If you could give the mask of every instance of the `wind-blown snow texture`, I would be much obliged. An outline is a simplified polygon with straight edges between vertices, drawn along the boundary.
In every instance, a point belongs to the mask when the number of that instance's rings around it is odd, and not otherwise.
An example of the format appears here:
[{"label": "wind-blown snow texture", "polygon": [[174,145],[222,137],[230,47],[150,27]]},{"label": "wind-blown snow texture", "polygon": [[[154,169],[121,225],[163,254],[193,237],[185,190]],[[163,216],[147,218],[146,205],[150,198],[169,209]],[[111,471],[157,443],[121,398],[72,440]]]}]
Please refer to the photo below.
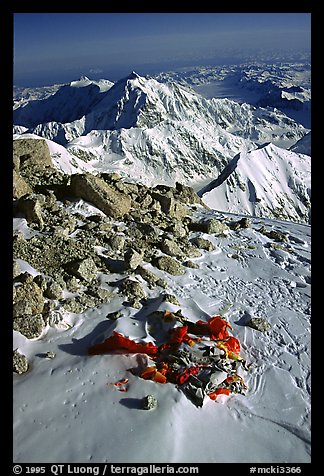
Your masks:
[{"label": "wind-blown snow texture", "polygon": [[[145,288],[153,305],[139,310],[123,306],[121,297],[80,314],[66,313],[62,315],[61,329],[49,328],[40,339],[29,340],[14,331],[14,348],[28,357],[32,367],[29,373],[14,377],[14,462],[143,462],[185,463],[196,462],[310,462],[310,226],[255,218],[251,227],[223,237],[208,236],[217,249],[194,260],[201,268],[187,271],[185,275],[176,277],[163,273],[168,282],[167,291],[178,298],[180,306],[165,303],[157,307],[159,292]],[[114,330],[135,339],[147,338],[146,316],[154,310],[179,310],[192,321],[221,313],[233,326],[233,335],[241,341],[243,357],[253,366],[245,379],[248,389],[247,395],[233,395],[223,404],[210,400],[199,410],[171,384],[163,385],[135,377],[127,370],[143,363],[139,355],[122,355],[84,356],[87,346],[102,341]],[[259,231],[263,225],[286,234],[289,240],[289,247],[272,247],[273,240]],[[266,318],[272,327],[268,333],[262,333],[244,325],[253,316]],[[149,393],[158,398],[158,408],[151,412],[141,410],[141,399]],[[127,394],[119,392],[113,384],[126,376],[130,380]],[[117,321],[108,321],[105,315],[118,310],[123,314]],[[200,210],[196,215],[227,218],[212,211]],[[101,274],[101,283],[117,280],[119,276]],[[74,210],[88,215],[87,206],[76,202]],[[52,360],[41,358],[49,351],[55,351],[56,357]],[[22,222],[16,221],[16,226],[21,228]]]},{"label": "wind-blown snow texture", "polygon": [[[47,327],[40,338],[30,340],[14,330],[14,348],[26,356],[31,364],[30,372],[14,376],[14,461],[29,463],[105,462],[116,463],[204,463],[208,462],[285,463],[306,463],[310,461],[310,190],[310,122],[305,119],[310,107],[310,93],[301,67],[264,68],[264,79],[271,79],[280,90],[290,88],[276,104],[258,103],[265,93],[266,81],[258,82],[260,68],[253,66],[242,76],[244,68],[200,69],[191,74],[191,84],[186,73],[165,73],[156,79],[139,77],[135,72],[113,85],[107,80],[93,81],[84,77],[67,85],[58,85],[35,91],[25,90],[15,93],[14,138],[46,138],[54,165],[64,173],[116,171],[128,180],[149,185],[184,183],[193,186],[210,209],[196,207],[195,216],[237,220],[249,215],[252,226],[223,236],[205,235],[215,246],[215,251],[203,251],[202,257],[193,259],[200,267],[196,269],[187,268],[183,276],[173,276],[158,270],[153,271],[168,282],[166,291],[178,299],[180,306],[159,302],[159,290],[150,289],[138,275],[148,296],[147,306],[139,310],[123,306],[123,299],[117,295],[110,301],[79,314],[62,312],[57,325]],[[109,355],[86,357],[86,347],[118,331],[134,339],[149,339],[145,317],[154,310],[179,310],[193,322],[219,313],[229,321],[242,346],[242,356],[253,366],[245,379],[248,388],[247,395],[233,395],[223,400],[208,401],[198,409],[172,384],[161,385],[132,375],[128,370],[139,365],[140,355]],[[251,101],[237,101],[221,95],[208,99],[194,91],[202,87],[227,88],[238,83],[243,86],[238,93]],[[62,205],[69,213],[87,216],[102,212],[81,199]],[[269,321],[272,329],[264,334],[245,325],[251,317],[263,317]],[[158,408],[145,412],[140,405],[146,394],[156,395]],[[23,218],[14,218],[14,228],[29,237],[34,233]],[[109,281],[121,279],[121,275],[100,273],[97,279],[109,289]],[[113,384],[126,376],[129,380],[128,393],[120,393]],[[292,98],[303,105],[298,109],[277,109]],[[286,241],[279,243],[263,229],[285,233]],[[121,310],[122,316],[116,321],[107,320],[106,315]],[[38,275],[25,261],[19,260],[22,269]],[[43,358],[49,350],[57,353],[54,359]],[[272,99],[278,99],[277,89],[272,87]]]}]

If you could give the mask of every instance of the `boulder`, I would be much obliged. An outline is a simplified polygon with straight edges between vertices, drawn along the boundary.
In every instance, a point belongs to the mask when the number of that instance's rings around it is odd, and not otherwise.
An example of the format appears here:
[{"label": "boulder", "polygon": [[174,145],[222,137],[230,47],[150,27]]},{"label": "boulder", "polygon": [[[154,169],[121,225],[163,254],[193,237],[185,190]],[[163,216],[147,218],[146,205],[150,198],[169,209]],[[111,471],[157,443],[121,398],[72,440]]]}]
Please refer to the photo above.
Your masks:
[{"label": "boulder", "polygon": [[29,138],[27,139],[17,139],[13,141],[13,158],[16,170],[18,169],[21,172],[29,170],[39,170],[47,168],[54,168],[49,149],[47,144],[44,139],[35,139]]},{"label": "boulder", "polygon": [[26,182],[24,178],[19,175],[16,171],[17,170],[13,170],[13,197],[14,199],[18,199],[22,197],[27,194],[32,193],[33,191],[29,184]]},{"label": "boulder", "polygon": [[13,322],[13,329],[18,332],[19,332],[27,338],[32,339],[40,337],[45,326],[45,323],[41,314],[37,314],[35,315],[28,315],[15,318]]},{"label": "boulder", "polygon": [[208,240],[201,237],[197,237],[193,239],[193,243],[200,249],[205,249],[203,250],[211,251],[215,250],[215,247],[212,242]]},{"label": "boulder", "polygon": [[121,286],[121,290],[128,298],[136,300],[139,300],[146,297],[146,294],[143,288],[139,282],[128,278],[123,281],[123,282]]},{"label": "boulder", "polygon": [[208,234],[213,234],[217,236],[224,235],[229,233],[230,229],[226,224],[221,221],[214,218],[212,218],[208,220],[203,224],[204,231]]},{"label": "boulder", "polygon": [[229,226],[232,230],[236,231],[242,228],[247,228],[251,227],[251,223],[249,219],[250,218],[244,217],[243,218],[230,224]]},{"label": "boulder", "polygon": [[188,204],[199,204],[203,206],[204,208],[208,208],[204,202],[202,200],[197,194],[192,187],[184,185],[178,182],[177,181],[175,185],[176,187],[176,194],[177,192],[176,198],[182,202]]},{"label": "boulder", "polygon": [[108,184],[102,179],[89,173],[85,174],[76,174],[71,177],[71,184],[70,186],[71,190],[74,195],[92,203],[108,216],[115,218],[121,217],[130,211],[131,207],[131,199],[124,193],[119,192],[114,189],[114,187]]},{"label": "boulder", "polygon": [[141,284],[137,281],[127,278],[123,281],[123,282],[120,289],[126,296],[130,305],[135,308],[140,308],[141,306],[140,301],[145,298],[146,298],[146,293]]},{"label": "boulder", "polygon": [[25,195],[18,200],[15,206],[16,212],[20,212],[24,214],[28,223],[32,223],[37,224],[41,229],[44,224],[42,213],[42,202],[39,197],[44,197],[36,194],[29,194]]},{"label": "boulder", "polygon": [[186,272],[185,271],[181,264],[175,259],[170,256],[161,256],[155,259],[155,264],[157,268],[168,273],[172,275],[182,275]]},{"label": "boulder", "polygon": [[135,250],[131,248],[130,248],[124,253],[124,258],[127,268],[134,270],[143,262],[144,255],[143,253],[139,253]]},{"label": "boulder", "polygon": [[266,332],[270,330],[271,328],[271,324],[264,318],[252,317],[247,323],[248,326],[252,328],[261,332]]},{"label": "boulder", "polygon": [[136,271],[148,284],[151,288],[155,286],[156,285],[158,285],[164,288],[168,286],[167,285],[166,281],[156,275],[150,270],[142,266],[138,266],[136,270]]},{"label": "boulder", "polygon": [[152,395],[147,395],[143,398],[142,403],[142,405],[144,410],[153,410],[158,407],[158,402],[156,398]]},{"label": "boulder", "polygon": [[153,191],[152,197],[160,203],[161,209],[168,217],[173,218],[177,220],[181,220],[189,214],[189,210],[179,202],[172,196],[164,195]]},{"label": "boulder", "polygon": [[194,262],[190,260],[186,260],[183,264],[185,266],[189,268],[195,269],[199,269],[200,268],[199,264],[195,263]]},{"label": "boulder", "polygon": [[21,269],[19,263],[15,260],[13,260],[13,279],[14,279],[20,275],[21,273]]},{"label": "boulder", "polygon": [[13,371],[18,374],[22,374],[28,371],[29,365],[27,357],[16,350],[13,353]]},{"label": "boulder", "polygon": [[123,250],[126,242],[126,239],[124,235],[116,234],[114,234],[108,238],[108,243],[112,249],[112,250],[117,251],[119,251]]},{"label": "boulder", "polygon": [[30,316],[38,314],[42,312],[44,307],[44,299],[42,291],[36,283],[32,281],[31,282],[27,281],[15,287],[15,293],[13,305],[13,317],[16,318],[23,316],[30,315]]},{"label": "boulder", "polygon": [[168,255],[180,258],[184,255],[181,249],[178,244],[174,241],[170,239],[166,239],[164,240],[163,240],[159,248],[163,251],[162,252]]},{"label": "boulder", "polygon": [[68,263],[65,267],[65,269],[68,273],[73,275],[85,281],[90,282],[96,277],[98,271],[96,266],[92,258],[83,259]]},{"label": "boulder", "polygon": [[49,282],[44,292],[44,296],[50,299],[58,300],[62,298],[63,296],[63,290],[61,286],[56,282],[54,280],[50,282]]}]

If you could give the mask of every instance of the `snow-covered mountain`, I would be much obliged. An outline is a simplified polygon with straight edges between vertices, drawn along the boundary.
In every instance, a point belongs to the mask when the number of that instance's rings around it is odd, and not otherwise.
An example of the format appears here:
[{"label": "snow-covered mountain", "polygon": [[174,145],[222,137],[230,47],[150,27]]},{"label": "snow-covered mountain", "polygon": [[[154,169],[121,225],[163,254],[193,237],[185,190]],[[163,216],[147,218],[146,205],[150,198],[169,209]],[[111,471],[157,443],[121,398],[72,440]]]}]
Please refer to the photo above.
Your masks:
[{"label": "snow-covered mountain", "polygon": [[[291,186],[300,182],[299,162],[302,168],[302,175],[307,178],[310,171],[310,158],[293,154],[295,167],[288,167],[287,173],[282,174],[277,162],[284,163],[286,159],[286,148],[291,147],[310,131],[278,110],[258,107],[225,99],[205,99],[190,88],[174,82],[162,83],[152,78],[144,78],[133,72],[113,85],[103,80],[96,82],[84,78],[61,87],[56,93],[43,100],[32,101],[14,111],[15,130],[17,134],[32,133],[63,145],[70,152],[100,171],[118,171],[132,179],[150,185],[158,183],[173,185],[177,182],[188,184],[198,190],[209,182],[224,176],[237,156],[249,158],[252,151],[269,142],[277,146],[264,148],[265,152],[249,171],[250,175],[238,175],[238,169],[217,192],[217,200],[212,200],[213,205],[225,211],[237,211],[251,213],[251,201],[245,189],[241,197],[243,184],[256,182],[266,169],[268,179],[281,184],[284,195],[278,196],[277,187],[267,185],[267,199],[258,207],[259,213],[299,221],[307,221],[309,201],[309,186]],[[287,198],[290,205],[286,207],[284,202]]]},{"label": "snow-covered mountain", "polygon": [[304,154],[311,156],[311,132],[307,134],[294,144],[290,149],[291,150],[297,153]]},{"label": "snow-covered mountain", "polygon": [[[13,455],[15,463],[135,464],[165,464],[194,463],[305,464],[311,461],[311,374],[310,351],[311,276],[310,177],[310,134],[307,129],[277,110],[216,98],[209,100],[176,83],[163,83],[133,74],[113,85],[104,79],[96,82],[84,77],[72,83],[20,97],[15,116],[21,118],[14,127],[13,166],[14,170],[13,303],[13,431]],[[217,323],[216,336],[209,331],[212,322]],[[99,345],[107,353],[95,355]]]},{"label": "snow-covered mountain", "polygon": [[300,62],[290,62],[284,61],[266,64],[262,62],[253,62],[236,65],[208,66],[199,66],[178,71],[164,72],[155,77],[161,81],[176,81],[184,85],[190,85],[198,92],[208,98],[216,96],[222,98],[231,98],[240,103],[246,102],[254,106],[277,108],[306,127],[310,127],[311,121],[311,71],[310,64],[308,60]]},{"label": "snow-covered mountain", "polygon": [[300,221],[309,222],[310,216],[311,183],[310,178],[310,157],[279,148],[272,144],[268,144],[260,148],[246,153],[239,153],[225,168],[220,176],[201,190],[199,194],[207,205],[215,209],[227,210],[231,212],[238,210],[243,213],[247,213],[253,216],[266,216],[274,218],[281,218],[293,221]]},{"label": "snow-covered mountain", "polygon": [[73,81],[69,84],[65,85],[59,85],[58,89],[54,88],[54,93],[41,98],[30,99],[18,107],[14,108],[13,117],[14,124],[32,128],[40,124],[52,121],[65,123],[73,121],[80,118],[101,99],[101,93],[106,91],[114,84],[106,80],[93,81],[86,77],[82,77],[77,81]]},{"label": "snow-covered mountain", "polygon": [[[117,464],[180,463],[309,463],[311,446],[311,372],[310,349],[311,239],[309,225],[224,213],[206,209],[188,187],[145,186],[124,181],[113,174],[94,177],[91,173],[81,175],[76,162],[70,185],[66,160],[70,155],[64,147],[46,140],[51,147],[52,165],[44,140],[15,140],[14,168],[19,199],[14,201],[13,274],[13,456],[15,463],[41,464],[56,461],[63,463]],[[146,351],[158,346],[173,367],[166,380],[150,379],[162,362]],[[102,355],[94,355],[93,348],[117,337],[132,346],[109,349]],[[228,334],[214,336],[204,330],[212,320],[229,330]],[[114,196],[119,200],[114,210],[105,207]],[[186,342],[172,340],[187,330]],[[148,395],[155,405],[147,406]]]}]

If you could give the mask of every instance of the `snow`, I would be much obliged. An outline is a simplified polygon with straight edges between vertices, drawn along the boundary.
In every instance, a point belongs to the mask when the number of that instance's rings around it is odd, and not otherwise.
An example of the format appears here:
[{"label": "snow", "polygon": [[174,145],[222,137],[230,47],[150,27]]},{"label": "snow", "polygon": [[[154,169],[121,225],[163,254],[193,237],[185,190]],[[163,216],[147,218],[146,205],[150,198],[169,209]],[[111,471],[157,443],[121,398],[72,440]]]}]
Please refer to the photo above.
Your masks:
[{"label": "snow", "polygon": [[[308,208],[303,209],[298,197],[310,196],[310,134],[280,111],[239,104],[227,99],[202,99],[187,87],[161,85],[154,79],[144,79],[134,73],[113,86],[108,80],[93,81],[85,76],[73,82],[62,91],[74,90],[75,100],[81,97],[82,89],[104,98],[82,117],[67,123],[53,121],[39,124],[32,130],[19,125],[14,128],[14,138],[45,138],[55,167],[68,174],[84,171],[117,171],[130,180],[147,184],[184,182],[200,189],[232,167],[229,177],[217,187],[203,194],[203,200],[211,209],[198,206],[193,213],[198,217],[223,219],[227,223],[248,216],[252,227],[229,232],[226,236],[202,235],[214,244],[216,249],[191,260],[199,265],[199,269],[187,268],[183,276],[172,276],[155,268],[154,273],[168,281],[166,291],[178,299],[180,306],[161,301],[161,288],[151,288],[137,275],[149,298],[141,310],[123,304],[124,299],[117,294],[107,302],[79,314],[59,310],[39,338],[30,340],[13,331],[13,348],[26,356],[31,366],[27,374],[13,374],[14,395],[13,404],[14,459],[15,463],[258,463],[310,463],[310,371],[311,229],[296,211],[307,216]],[[172,383],[161,384],[139,378],[128,370],[150,361],[145,354],[125,354],[87,355],[88,347],[107,338],[115,331],[140,342],[155,342],[147,323],[149,314],[156,310],[178,311],[193,322],[219,314],[231,324],[233,336],[239,339],[242,348],[241,355],[252,367],[242,375],[248,388],[245,395],[238,394],[206,401],[199,409]],[[23,91],[17,96],[15,108],[41,98],[49,98],[57,114],[61,113],[59,104],[54,102],[61,85],[43,91]],[[103,213],[82,199],[63,205],[69,213],[87,216]],[[265,317],[272,327],[268,332],[261,332],[245,325],[251,317]],[[25,218],[14,218],[14,230],[22,232],[27,239],[40,232],[30,229]],[[116,289],[109,284],[121,278],[123,274],[99,272],[97,281],[107,289]],[[293,222],[258,216],[282,206]],[[287,234],[288,243],[278,243],[262,232],[262,227]],[[198,77],[192,76],[192,84],[208,85],[211,72],[201,67]],[[147,411],[142,408],[142,399],[150,393],[158,399],[157,409]],[[282,88],[292,84],[294,77],[300,77],[300,85],[306,86],[305,77],[297,66]],[[120,392],[114,384],[124,378],[129,379],[126,393]],[[21,269],[35,276],[40,272],[19,259]],[[213,79],[219,81],[232,71],[220,68]],[[263,79],[282,76],[270,68],[264,71]],[[116,320],[107,319],[107,314],[121,310],[122,316]],[[261,70],[256,67],[249,72],[253,80]],[[144,101],[150,107],[148,115],[143,114]],[[45,358],[48,351],[55,352],[55,359]],[[284,134],[289,130],[293,135],[293,140]],[[246,98],[251,92],[247,86],[244,91]],[[71,112],[67,104],[64,112],[69,116]],[[41,117],[44,112],[40,106],[37,110]],[[148,262],[144,267],[153,270]]]},{"label": "snow", "polygon": [[255,150],[241,153],[232,159],[227,168],[223,172],[224,178],[230,174],[232,181],[228,179],[219,185],[220,179],[211,183],[202,189],[199,194],[207,205],[212,208],[231,212],[238,211],[242,213],[248,213],[255,216],[274,216],[280,210],[281,215],[290,220],[299,221],[301,214],[307,219],[309,212],[309,207],[304,203],[299,202],[300,192],[310,200],[311,180],[311,156],[296,153],[279,148],[272,144],[268,144]]},{"label": "snow", "polygon": [[[168,282],[167,292],[176,296],[184,316],[193,321],[220,314],[229,321],[233,329],[232,333],[241,343],[243,356],[253,367],[243,378],[249,389],[246,395],[233,395],[220,401],[207,400],[202,408],[196,408],[171,382],[163,385],[137,377],[128,371],[147,358],[144,354],[109,354],[97,356],[86,356],[87,346],[101,342],[115,330],[135,340],[153,340],[147,331],[146,317],[153,310],[175,310],[180,307],[158,301],[159,291],[146,288],[151,304],[140,310],[123,306],[121,298],[117,296],[109,302],[80,314],[66,313],[63,317],[66,325],[60,328],[48,327],[39,339],[29,340],[14,331],[14,348],[26,355],[31,363],[31,370],[23,375],[14,375],[14,461],[29,463],[57,462],[164,463],[248,462],[253,463],[308,463],[310,459],[310,226],[254,217],[252,227],[229,233],[226,237],[207,236],[216,246],[216,250],[195,259],[201,269],[188,269],[184,275],[176,277],[160,272]],[[266,246],[272,240],[258,231],[262,225],[288,234],[290,252]],[[273,328],[264,334],[243,324],[250,316],[266,317]],[[158,399],[158,407],[150,412],[141,408],[142,397],[152,393]],[[198,209],[197,216],[238,219],[242,217]],[[114,383],[124,378],[129,378],[127,393],[119,392]],[[123,316],[116,321],[107,320],[106,315],[119,309]],[[118,279],[118,275],[99,275],[101,283]],[[75,204],[76,210],[87,215],[87,203]],[[48,350],[57,353],[54,359],[43,358]],[[26,223],[21,223],[21,230],[26,233]]]}]

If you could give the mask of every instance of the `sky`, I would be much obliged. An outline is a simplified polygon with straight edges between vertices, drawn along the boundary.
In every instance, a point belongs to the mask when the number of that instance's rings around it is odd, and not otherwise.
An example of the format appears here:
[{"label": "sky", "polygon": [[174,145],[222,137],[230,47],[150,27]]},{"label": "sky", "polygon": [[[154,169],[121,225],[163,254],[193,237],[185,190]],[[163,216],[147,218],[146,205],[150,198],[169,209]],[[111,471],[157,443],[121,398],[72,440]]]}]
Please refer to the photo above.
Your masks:
[{"label": "sky", "polygon": [[94,78],[103,77],[114,81],[134,70],[141,74],[156,73],[167,69],[190,65],[209,64],[222,64],[222,62],[239,61],[250,55],[265,55],[275,51],[293,55],[310,50],[311,13],[14,13],[14,84],[20,86],[32,86],[50,84],[56,81],[70,81],[78,78],[81,74]]}]

